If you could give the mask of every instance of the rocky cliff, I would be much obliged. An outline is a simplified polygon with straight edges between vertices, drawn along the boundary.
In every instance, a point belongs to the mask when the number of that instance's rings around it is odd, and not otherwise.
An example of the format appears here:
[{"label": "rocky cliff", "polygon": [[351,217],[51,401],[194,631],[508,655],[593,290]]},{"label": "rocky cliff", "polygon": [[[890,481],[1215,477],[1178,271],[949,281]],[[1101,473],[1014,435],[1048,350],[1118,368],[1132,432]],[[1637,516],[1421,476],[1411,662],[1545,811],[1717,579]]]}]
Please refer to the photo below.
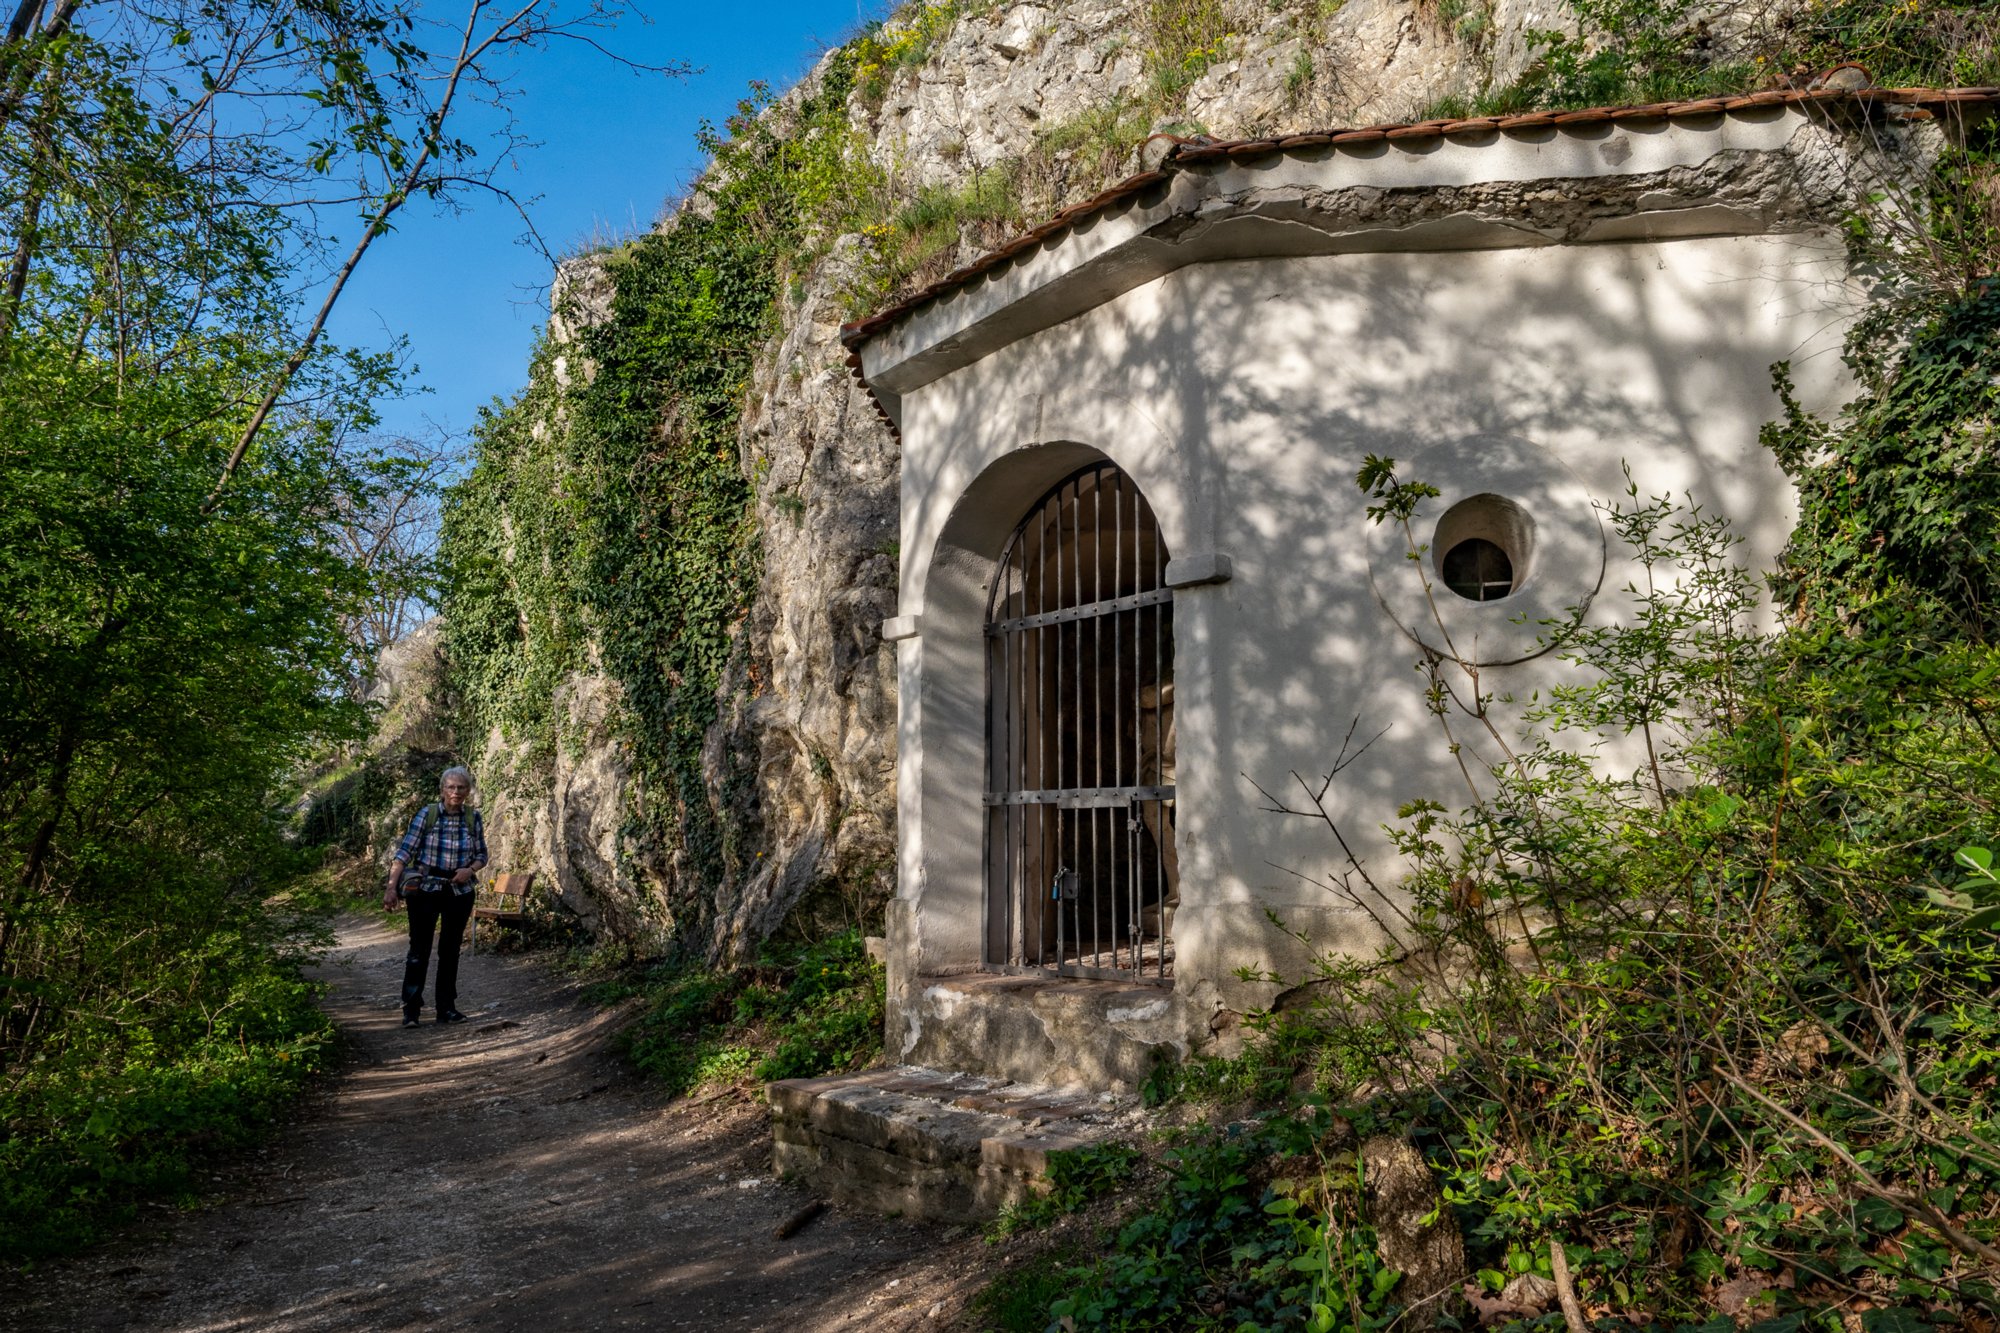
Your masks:
[{"label": "rocky cliff", "polygon": [[[735,388],[743,579],[719,617],[729,640],[699,744],[700,780],[670,793],[635,760],[663,724],[630,700],[646,672],[610,666],[588,627],[546,670],[518,652],[552,631],[535,601],[559,542],[526,543],[525,495],[567,494],[589,468],[572,462],[535,474],[495,427],[481,437],[481,467],[499,477],[479,503],[497,508],[502,541],[480,557],[511,592],[512,666],[459,660],[487,650],[453,638],[455,682],[471,699],[533,693],[532,724],[489,721],[467,756],[483,774],[498,865],[539,869],[567,907],[604,935],[688,944],[718,957],[751,946],[795,913],[879,929],[880,904],[894,889],[895,662],[878,626],[895,609],[898,443],[845,367],[839,325],[944,272],[1023,226],[1136,170],[1152,134],[1237,136],[1414,118],[1460,108],[1514,78],[1530,58],[1528,31],[1552,24],[1553,0],[1097,0],[1007,7],[923,0],[825,57],[800,86],[731,126],[736,142],[759,133],[775,144],[758,163],[797,161],[791,188],[818,202],[788,221],[800,238],[779,259],[763,340]],[[562,396],[592,377],[588,332],[611,319],[625,263],[616,254],[572,261],[558,281],[550,336],[522,401],[555,403],[525,429],[526,448],[567,426]],[[717,181],[749,159],[725,159],[661,228],[714,225],[740,207]],[[715,825],[714,854],[700,854],[690,822]],[[673,440],[679,408],[668,401],[658,431]],[[816,186],[829,161],[840,179]]]}]

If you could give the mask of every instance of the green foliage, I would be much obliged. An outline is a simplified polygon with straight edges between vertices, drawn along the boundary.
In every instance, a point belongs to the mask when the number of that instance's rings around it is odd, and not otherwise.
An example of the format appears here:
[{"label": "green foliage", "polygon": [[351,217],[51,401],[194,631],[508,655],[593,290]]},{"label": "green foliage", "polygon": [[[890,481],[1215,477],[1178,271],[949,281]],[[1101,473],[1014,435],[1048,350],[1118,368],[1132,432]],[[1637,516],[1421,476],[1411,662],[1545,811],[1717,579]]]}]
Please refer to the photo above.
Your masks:
[{"label": "green foliage", "polygon": [[1709,6],[1694,0],[1570,0],[1569,6],[1580,28],[1577,36],[1551,29],[1530,35],[1540,43],[1540,59],[1515,96],[1541,106],[1595,106],[1675,100],[1742,91],[1757,82],[1756,62],[1732,59],[1716,49],[1710,35]]},{"label": "green foliage", "polygon": [[935,45],[946,36],[960,17],[988,9],[992,0],[917,0],[898,9],[889,24],[871,24],[845,48],[854,59],[854,79],[857,87],[871,104],[879,103],[887,88],[888,80],[898,71],[922,65]]},{"label": "green foliage", "polygon": [[1787,365],[1775,370],[1786,416],[1764,432],[1766,442],[1799,489],[1801,517],[1779,572],[1778,591],[1796,615],[1864,627],[1908,626],[1913,601],[1931,623],[1923,632],[1993,641],[2000,626],[2000,470],[1992,467],[1993,429],[2000,412],[2000,287],[1982,283],[1963,298],[1935,303],[1892,362],[1884,359],[1894,327],[1877,318],[1859,328],[1848,358],[1865,388],[1831,423],[1806,413],[1792,394]]},{"label": "green foliage", "polygon": [[1374,1252],[1372,1231],[1360,1220],[1360,1178],[1354,1152],[1335,1148],[1335,1122],[1322,1104],[1213,1130],[1192,1130],[1164,1155],[1166,1182],[1156,1201],[1122,1225],[1104,1258],[1066,1273],[1067,1291],[1047,1307],[1047,1327],[1118,1330],[1227,1330],[1231,1333],[1288,1330],[1378,1329],[1394,1321],[1397,1273],[1383,1268]]},{"label": "green foliage", "polygon": [[[1267,1107],[1285,1104],[1300,1079],[1327,1050],[1317,1024],[1289,1010],[1254,1014],[1247,1019],[1248,1034],[1242,1053],[1233,1057],[1195,1054],[1181,1061],[1166,1061],[1156,1066],[1141,1089],[1142,1102],[1151,1107],[1177,1103],[1200,1107],[1225,1116],[1246,1107]],[[1346,1085],[1335,1077],[1317,1076],[1312,1080],[1321,1087]]]},{"label": "green foliage", "polygon": [[2000,877],[1994,873],[1992,851],[1985,847],[1968,846],[1959,848],[1953,859],[1964,875],[1953,889],[1929,889],[1926,894],[1934,904],[1965,913],[1963,925],[1967,930],[1993,930],[2000,927]]},{"label": "green foliage", "polygon": [[999,1240],[1016,1233],[1044,1226],[1058,1217],[1073,1212],[1114,1191],[1131,1177],[1141,1158],[1137,1150],[1120,1143],[1105,1143],[1050,1154],[1046,1190],[1022,1204],[1005,1207],[988,1230],[988,1239]]},{"label": "green foliage", "polygon": [[1295,99],[1301,96],[1311,85],[1315,76],[1315,63],[1310,48],[1302,45],[1297,52],[1287,72],[1285,83],[1285,89],[1288,97]]},{"label": "green foliage", "polygon": [[805,1077],[865,1065],[881,1051],[884,1016],[883,976],[881,966],[869,962],[856,948],[860,936],[852,932],[808,949],[797,967],[795,980],[761,1017],[772,1027],[775,1044],[756,1069],[760,1080]]},{"label": "green foliage", "polygon": [[643,997],[643,1013],[620,1038],[633,1064],[679,1094],[709,1082],[733,1080],[753,1071],[759,1080],[806,1077],[863,1066],[880,1053],[884,1016],[883,971],[866,957],[859,932],[848,932],[816,943],[769,943],[754,965],[722,972],[680,961],[658,964],[595,984],[591,996],[600,1003],[613,1003],[635,995]]},{"label": "green foliage", "polygon": [[[1549,1270],[1551,1245],[1565,1244],[1582,1298],[1638,1321],[1702,1320],[1712,1284],[1766,1273],[1782,1314],[1826,1308],[1857,1289],[1879,1303],[1975,1299],[1993,1276],[1983,1249],[2000,1197],[1991,1078],[2000,1039],[2000,939],[1966,921],[1940,882],[1980,861],[1957,849],[1991,839],[2000,802],[2000,755],[1990,739],[1996,657],[1983,643],[1938,637],[1928,608],[1906,597],[1900,622],[1881,608],[1865,634],[1820,621],[1765,639],[1748,628],[1755,597],[1719,520],[1634,492],[1608,516],[1642,571],[1615,626],[1559,626],[1578,683],[1546,693],[1527,710],[1538,727],[1491,770],[1492,793],[1465,811],[1416,801],[1393,832],[1415,872],[1396,893],[1377,889],[1359,869],[1328,885],[1402,941],[1377,958],[1324,959],[1311,990],[1319,1048],[1302,1047],[1297,1065],[1343,1073],[1330,1090],[1369,1098],[1370,1115],[1414,1128],[1491,1291],[1515,1273]],[[1645,739],[1645,762],[1625,776],[1584,760],[1595,737],[1622,731]],[[1381,521],[1394,521],[1404,486],[1384,459],[1363,478]],[[1438,717],[1482,716],[1489,700],[1432,696]]]},{"label": "green foliage", "polygon": [[[447,501],[443,532],[447,648],[461,699],[461,733],[524,743],[528,764],[514,779],[536,780],[562,742],[561,689],[571,674],[597,664],[620,686],[619,726],[644,785],[626,831],[624,853],[666,879],[672,927],[683,938],[699,924],[714,887],[740,871],[746,852],[738,822],[747,774],[733,771],[716,787],[703,767],[703,740],[718,713],[721,684],[758,570],[758,544],[735,442],[752,358],[770,333],[786,267],[851,204],[845,107],[853,65],[835,61],[820,92],[782,124],[760,88],[722,131],[703,131],[714,165],[703,191],[708,215],[687,209],[671,224],[594,261],[611,288],[608,318],[580,332],[572,346],[540,348],[527,391],[482,419],[473,470]],[[558,383],[556,357],[591,367]]]},{"label": "green foliage", "polygon": [[1466,108],[1476,114],[1499,114],[1534,107],[1583,107],[1674,100],[1738,92],[1786,78],[1803,80],[1841,62],[1861,62],[1882,86],[1955,86],[1992,84],[2000,67],[2000,27],[1985,0],[1927,0],[1920,4],[1883,4],[1876,0],[1818,0],[1810,4],[1774,6],[1746,0],[1568,0],[1578,31],[1544,30],[1532,33],[1539,59],[1520,83],[1476,99]]},{"label": "green foliage", "polygon": [[[372,425],[371,399],[395,387],[392,360],[303,345],[296,296],[321,237],[280,205],[300,186],[302,134],[373,125],[373,145],[389,151],[396,105],[421,79],[370,64],[417,58],[382,16],[326,5],[291,49],[217,68],[217,82],[173,81],[240,38],[242,26],[281,21],[286,5],[204,6],[167,47],[155,11],[140,5],[90,31],[34,28],[58,7],[21,11],[29,33],[0,40],[0,252],[11,256],[0,308],[0,721],[0,1253],[17,1258],[74,1249],[126,1215],[146,1194],[186,1192],[192,1163],[255,1132],[318,1062],[327,1027],[289,958],[303,925],[265,900],[312,864],[279,840],[277,807],[305,762],[359,735],[366,717],[349,690],[361,667],[352,629],[381,582],[340,543],[339,525],[408,478],[396,460],[359,454],[344,442]],[[257,402],[282,389],[276,410],[233,466]],[[215,133],[251,99],[259,114]],[[341,173],[355,164],[344,147],[326,160]]]},{"label": "green foliage", "polygon": [[977,1293],[968,1304],[968,1311],[980,1321],[980,1327],[1005,1333],[1045,1333],[1050,1305],[1069,1290],[1069,1269],[1074,1261],[1067,1251],[1040,1253],[1003,1275]]},{"label": "green foliage", "polygon": [[869,246],[869,263],[846,292],[847,305],[858,315],[880,305],[939,256],[955,252],[965,229],[983,224],[1017,224],[1022,217],[1020,162],[1011,161],[972,172],[962,184],[924,186],[884,220],[862,226],[860,235]]},{"label": "green foliage", "polygon": [[240,910],[192,944],[177,969],[156,972],[182,988],[172,1005],[150,1005],[128,996],[119,1010],[73,1024],[66,1042],[15,1067],[0,1092],[0,1258],[20,1260],[70,1253],[132,1216],[136,1204],[147,1197],[193,1197],[198,1167],[217,1153],[255,1140],[327,1057],[333,1028],[291,961],[277,956],[262,924]]},{"label": "green foliage", "polygon": [[1146,65],[1154,98],[1171,101],[1224,56],[1233,33],[1227,12],[1220,0],[1147,0],[1143,25]]}]

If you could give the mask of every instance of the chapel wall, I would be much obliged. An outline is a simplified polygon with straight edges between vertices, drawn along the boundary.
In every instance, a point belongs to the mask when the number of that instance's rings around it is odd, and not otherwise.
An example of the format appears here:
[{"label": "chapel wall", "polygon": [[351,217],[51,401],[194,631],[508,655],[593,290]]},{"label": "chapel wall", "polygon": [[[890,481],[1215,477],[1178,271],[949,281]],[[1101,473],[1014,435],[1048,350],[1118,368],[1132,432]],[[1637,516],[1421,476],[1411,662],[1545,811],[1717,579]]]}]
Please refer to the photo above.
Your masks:
[{"label": "chapel wall", "polygon": [[[1175,558],[1226,555],[1232,577],[1177,592],[1178,820],[1183,905],[1176,920],[1177,999],[1192,1032],[1217,1008],[1242,1012],[1270,1003],[1279,987],[1237,980],[1238,966],[1300,973],[1303,953],[1265,919],[1268,908],[1331,950],[1370,950],[1383,940],[1369,916],[1308,881],[1340,871],[1338,848],[1323,825],[1263,812],[1253,781],[1275,792],[1328,772],[1346,741],[1382,737],[1335,780],[1328,802],[1379,884],[1393,885],[1400,871],[1381,827],[1409,799],[1463,800],[1463,780],[1422,700],[1417,648],[1383,604],[1384,565],[1353,478],[1368,453],[1412,460],[1447,491],[1512,446],[1463,440],[1527,441],[1554,486],[1609,503],[1625,493],[1624,464],[1643,494],[1683,492],[1733,520],[1747,569],[1772,567],[1795,512],[1788,483],[1756,440],[1778,410],[1769,367],[1789,360],[1807,405],[1825,407],[1845,392],[1838,345],[1860,302],[1836,235],[1808,232],[1635,243],[1239,260],[1185,267],[953,372],[905,397],[902,606],[922,627],[903,647],[903,885],[895,914],[916,972],[977,964],[984,703],[978,640],[982,541],[1003,539],[1043,474],[1063,465],[1054,442],[1088,445],[1126,469],[1155,509]],[[1572,670],[1551,655],[1489,670],[1487,687],[1523,698]],[[1620,614],[1619,590],[1638,573],[1607,532],[1593,621]],[[1537,575],[1557,584],[1585,577],[1576,559]],[[1605,763],[1633,765],[1631,746],[1611,745]],[[1505,618],[1505,601],[1477,608]]]}]

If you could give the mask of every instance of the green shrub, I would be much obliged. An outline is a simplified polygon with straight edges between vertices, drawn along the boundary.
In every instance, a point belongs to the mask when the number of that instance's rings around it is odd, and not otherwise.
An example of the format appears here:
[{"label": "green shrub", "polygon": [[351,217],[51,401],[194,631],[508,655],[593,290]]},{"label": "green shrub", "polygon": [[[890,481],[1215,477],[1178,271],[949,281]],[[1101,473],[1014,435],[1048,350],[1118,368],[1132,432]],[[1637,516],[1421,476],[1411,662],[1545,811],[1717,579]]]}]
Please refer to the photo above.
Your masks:
[{"label": "green shrub", "polygon": [[[1607,515],[1644,572],[1616,625],[1564,625],[1562,654],[1580,670],[1527,709],[1536,731],[1510,742],[1463,665],[1446,656],[1428,663],[1441,745],[1469,729],[1503,750],[1490,794],[1463,811],[1414,801],[1394,830],[1414,874],[1394,893],[1354,866],[1349,902],[1395,930],[1401,945],[1377,958],[1324,959],[1316,979],[1317,1063],[1370,1097],[1369,1113],[1411,1128],[1440,1176],[1482,1282],[1495,1292],[1513,1274],[1551,1271],[1551,1247],[1564,1245],[1582,1298],[1634,1321],[1703,1321],[1715,1284],[1767,1275],[1778,1315],[1831,1310],[1858,1290],[1881,1305],[1989,1300],[1994,1220],[2000,1210],[2000,1123],[1990,1090],[2000,1055],[2000,940],[1939,900],[1959,847],[2000,833],[2000,755],[1992,741],[2000,651],[1945,635],[1932,598],[1902,596],[1843,626],[1832,607],[1771,638],[1748,628],[1755,596],[1719,520],[1637,491]],[[1390,522],[1428,490],[1373,459],[1362,480]],[[1584,761],[1590,738],[1621,731],[1643,741],[1644,764],[1627,775]],[[1822,464],[1866,436],[1868,412],[1823,436]],[[1911,470],[1958,436],[1909,434]],[[1919,337],[1906,365],[1930,354]]]},{"label": "green shrub", "polygon": [[884,1009],[884,971],[867,957],[858,931],[811,943],[773,942],[750,967],[719,972],[684,962],[660,965],[597,982],[589,993],[602,1004],[643,995],[644,1012],[621,1037],[627,1053],[638,1068],[682,1094],[708,1082],[728,1081],[753,1071],[759,1080],[806,1077],[862,1066],[880,1054]]},{"label": "green shrub", "polygon": [[[1373,1232],[1359,1220],[1359,1181],[1354,1153],[1330,1148],[1336,1122],[1321,1103],[1298,1114],[1274,1115],[1217,1129],[1188,1130],[1164,1156],[1165,1183],[1156,1200],[1121,1226],[1101,1259],[1066,1270],[1044,1317],[1046,1327],[1116,1330],[1226,1330],[1230,1333],[1385,1326],[1395,1314],[1393,1295],[1398,1275],[1382,1267],[1373,1250]],[[1051,1288],[1036,1282],[994,1293],[1018,1301]]]},{"label": "green shrub", "polygon": [[1748,0],[1568,0],[1575,33],[1552,28],[1529,33],[1540,57],[1517,84],[1476,100],[1477,114],[1500,114],[1529,107],[1574,107],[1657,102],[1732,93],[1790,78],[1804,80],[1832,66],[1850,61],[1864,64],[1883,87],[1991,85],[2000,71],[2000,18],[1984,0],[1940,0],[1886,4],[1876,0],[1818,0],[1808,5],[1774,5]]},{"label": "green shrub", "polygon": [[30,1259],[71,1252],[131,1218],[138,1203],[152,1197],[182,1198],[196,1192],[197,1171],[220,1152],[256,1141],[330,1054],[333,1024],[314,1003],[314,988],[253,940],[227,936],[211,941],[181,986],[191,1002],[135,1027],[78,1021],[58,1053],[36,1057],[9,1070],[0,1095],[0,1259]]}]

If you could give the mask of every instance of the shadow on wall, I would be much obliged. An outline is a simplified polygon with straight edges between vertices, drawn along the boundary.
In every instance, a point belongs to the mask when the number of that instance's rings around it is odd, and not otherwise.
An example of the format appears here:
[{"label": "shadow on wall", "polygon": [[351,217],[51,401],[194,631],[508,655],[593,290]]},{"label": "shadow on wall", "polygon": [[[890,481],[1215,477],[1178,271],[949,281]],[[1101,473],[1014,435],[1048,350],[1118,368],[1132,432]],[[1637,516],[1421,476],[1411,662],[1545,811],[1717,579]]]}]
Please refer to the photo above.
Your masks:
[{"label": "shadow on wall", "polygon": [[[983,717],[984,670],[970,639],[942,631],[982,612],[984,587],[1006,533],[1054,476],[1101,451],[1129,471],[1154,506],[1175,555],[1220,551],[1234,562],[1231,582],[1188,590],[1176,601],[1182,876],[1210,973],[1268,957],[1277,940],[1263,909],[1300,919],[1328,944],[1367,947],[1367,919],[1301,879],[1338,871],[1337,849],[1321,825],[1261,812],[1252,782],[1273,790],[1327,774],[1348,735],[1381,738],[1336,782],[1330,803],[1382,883],[1397,878],[1382,826],[1411,798],[1462,799],[1465,785],[1423,700],[1417,649],[1373,596],[1368,565],[1369,522],[1354,478],[1367,454],[1409,458],[1471,435],[1519,436],[1558,457],[1601,502],[1622,496],[1626,463],[1644,493],[1683,492],[1733,520],[1747,564],[1770,567],[1794,516],[1788,484],[1756,441],[1758,427],[1776,413],[1769,366],[1790,359],[1809,401],[1828,402],[1844,389],[1838,342],[1856,302],[1836,243],[1805,236],[1229,262],[1190,267],[987,358],[905,400],[920,416],[905,482],[906,534],[945,530],[934,507],[954,507],[931,568],[906,571],[905,604],[923,606],[924,765],[963,781],[984,770],[981,728],[934,726],[937,716]],[[1071,403],[1134,405],[1127,425],[1106,438],[1020,449]],[[925,856],[941,867],[965,858],[939,841],[979,840],[974,798],[965,817],[925,800]],[[1490,672],[1484,687],[1523,701],[1566,670],[1551,654]],[[1591,619],[1616,618],[1632,567],[1612,548]]]}]

